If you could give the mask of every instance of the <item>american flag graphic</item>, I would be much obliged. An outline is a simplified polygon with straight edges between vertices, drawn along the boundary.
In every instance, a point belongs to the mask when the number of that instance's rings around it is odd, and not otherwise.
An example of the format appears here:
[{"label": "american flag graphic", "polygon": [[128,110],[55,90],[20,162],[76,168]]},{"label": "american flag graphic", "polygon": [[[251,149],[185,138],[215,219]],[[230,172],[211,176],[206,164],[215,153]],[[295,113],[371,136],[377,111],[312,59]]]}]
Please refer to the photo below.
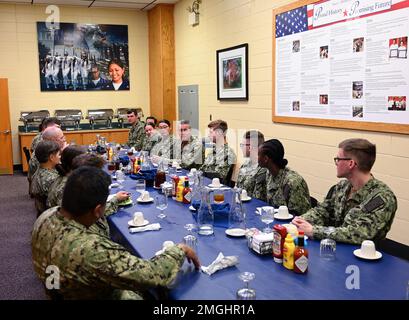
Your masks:
[{"label": "american flag graphic", "polygon": [[285,12],[280,14],[276,16],[276,38],[277,38],[306,31],[308,30],[308,21],[307,6],[303,6],[296,9]]}]

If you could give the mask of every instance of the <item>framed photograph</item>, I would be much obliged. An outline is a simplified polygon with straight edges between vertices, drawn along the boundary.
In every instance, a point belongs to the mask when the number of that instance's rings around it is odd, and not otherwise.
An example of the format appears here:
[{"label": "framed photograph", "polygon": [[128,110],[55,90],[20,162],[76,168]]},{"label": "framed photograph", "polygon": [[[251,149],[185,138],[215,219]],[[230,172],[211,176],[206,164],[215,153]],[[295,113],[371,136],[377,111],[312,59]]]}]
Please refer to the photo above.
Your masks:
[{"label": "framed photograph", "polygon": [[217,96],[218,100],[248,100],[248,43],[237,46],[219,50],[216,51],[217,71]]},{"label": "framed photograph", "polygon": [[60,23],[58,28],[50,28],[46,22],[37,22],[37,26],[39,61],[39,71],[41,91],[71,91],[130,90],[129,71],[128,25],[89,24],[69,23]]}]

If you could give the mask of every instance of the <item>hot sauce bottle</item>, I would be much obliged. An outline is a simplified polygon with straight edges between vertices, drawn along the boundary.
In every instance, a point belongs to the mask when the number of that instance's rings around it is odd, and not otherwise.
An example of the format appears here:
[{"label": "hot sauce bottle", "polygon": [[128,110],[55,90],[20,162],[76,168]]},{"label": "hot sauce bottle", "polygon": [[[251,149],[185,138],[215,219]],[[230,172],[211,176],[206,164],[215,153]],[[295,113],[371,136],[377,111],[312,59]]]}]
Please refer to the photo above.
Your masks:
[{"label": "hot sauce bottle", "polygon": [[294,272],[298,273],[305,274],[308,272],[308,251],[304,246],[304,232],[300,230],[298,237],[298,242],[297,246],[294,251]]},{"label": "hot sauce bottle", "polygon": [[191,188],[189,186],[189,182],[188,178],[186,178],[184,184],[184,188],[182,193],[183,199],[182,203],[189,204],[191,203],[192,194],[191,193]]}]

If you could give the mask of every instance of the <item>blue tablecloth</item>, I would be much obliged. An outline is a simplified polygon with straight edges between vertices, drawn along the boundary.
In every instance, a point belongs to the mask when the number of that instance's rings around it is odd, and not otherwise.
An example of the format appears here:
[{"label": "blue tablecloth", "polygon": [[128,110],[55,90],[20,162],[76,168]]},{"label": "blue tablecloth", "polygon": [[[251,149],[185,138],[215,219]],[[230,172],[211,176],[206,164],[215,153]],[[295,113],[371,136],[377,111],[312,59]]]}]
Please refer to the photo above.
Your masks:
[{"label": "blue tablecloth", "polygon": [[[194,270],[186,261],[177,279],[175,287],[170,291],[170,299],[235,299],[237,290],[244,286],[237,276],[243,271],[255,272],[256,277],[249,285],[256,290],[257,299],[295,299],[299,300],[312,299],[405,299],[407,285],[409,278],[409,262],[384,253],[382,259],[375,261],[366,261],[356,258],[352,253],[358,246],[337,243],[336,261],[325,261],[319,258],[319,241],[308,240],[309,258],[309,270],[307,275],[299,275],[286,269],[280,264],[275,263],[271,256],[261,256],[248,249],[246,238],[232,238],[225,235],[225,228],[215,227],[215,234],[211,236],[198,236],[198,254],[202,264],[208,266],[217,256],[220,251],[225,255],[238,255],[240,263],[236,266],[219,271],[211,276]],[[169,240],[179,243],[188,232],[183,228],[185,224],[195,222],[188,205],[173,201],[170,197],[168,207],[165,211],[168,217],[163,220],[156,217],[159,212],[152,203],[140,204],[136,202],[138,195],[129,177],[124,184],[126,190],[131,192],[134,205],[120,210],[108,219],[111,227],[112,238],[126,247],[140,257],[150,258],[161,248],[164,241]],[[149,223],[160,222],[162,227],[161,231],[155,231],[133,234],[129,232],[127,223],[135,211],[142,211]],[[262,230],[264,226],[255,212],[256,208],[266,204],[256,198],[244,204],[247,211],[248,227],[256,227]],[[346,272],[351,268],[359,267],[359,289],[348,289],[346,284],[351,274]],[[153,193],[158,192],[152,188],[147,189]],[[117,192],[113,188],[112,193]]]}]

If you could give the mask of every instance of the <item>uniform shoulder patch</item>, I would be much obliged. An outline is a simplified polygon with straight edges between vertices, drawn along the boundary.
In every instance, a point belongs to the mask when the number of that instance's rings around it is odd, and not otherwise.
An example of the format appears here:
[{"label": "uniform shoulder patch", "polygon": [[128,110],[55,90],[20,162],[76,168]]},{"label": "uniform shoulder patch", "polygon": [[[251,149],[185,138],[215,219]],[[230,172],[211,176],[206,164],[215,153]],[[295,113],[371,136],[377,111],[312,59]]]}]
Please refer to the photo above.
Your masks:
[{"label": "uniform shoulder patch", "polygon": [[373,211],[378,208],[384,205],[385,203],[381,197],[379,196],[374,197],[376,198],[371,199],[368,203],[364,205],[364,209],[366,212],[370,212]]}]

